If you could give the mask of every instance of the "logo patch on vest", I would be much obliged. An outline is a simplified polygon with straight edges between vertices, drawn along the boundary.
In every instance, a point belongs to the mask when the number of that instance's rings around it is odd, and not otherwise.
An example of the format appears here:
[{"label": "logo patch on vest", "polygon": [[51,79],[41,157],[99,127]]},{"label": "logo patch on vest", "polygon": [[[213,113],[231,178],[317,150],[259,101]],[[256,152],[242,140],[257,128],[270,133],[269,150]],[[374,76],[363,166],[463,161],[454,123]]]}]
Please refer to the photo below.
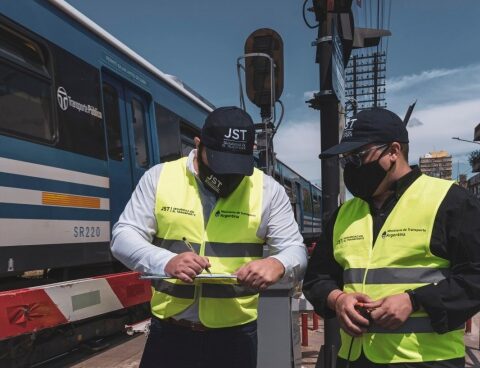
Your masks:
[{"label": "logo patch on vest", "polygon": [[255,217],[255,216],[256,215],[247,213],[240,211],[231,211],[221,210],[217,210],[215,214],[215,217],[218,218],[218,217],[227,219],[230,218],[234,219],[238,219],[242,216]]},{"label": "logo patch on vest", "polygon": [[196,216],[196,214],[194,210],[191,210],[182,208],[167,206],[163,206],[161,209],[161,211],[167,212],[176,213],[184,215],[192,216]]},{"label": "logo patch on vest", "polygon": [[350,235],[352,236],[341,237],[337,240],[336,245],[340,245],[345,246],[343,245],[348,245],[347,243],[354,241],[362,241],[364,240],[364,236],[361,234],[357,234],[359,235]]},{"label": "logo patch on vest", "polygon": [[404,237],[408,235],[407,233],[425,233],[428,231],[424,228],[400,228],[398,229],[388,229],[383,232],[381,236],[383,240],[384,239],[387,238]]}]

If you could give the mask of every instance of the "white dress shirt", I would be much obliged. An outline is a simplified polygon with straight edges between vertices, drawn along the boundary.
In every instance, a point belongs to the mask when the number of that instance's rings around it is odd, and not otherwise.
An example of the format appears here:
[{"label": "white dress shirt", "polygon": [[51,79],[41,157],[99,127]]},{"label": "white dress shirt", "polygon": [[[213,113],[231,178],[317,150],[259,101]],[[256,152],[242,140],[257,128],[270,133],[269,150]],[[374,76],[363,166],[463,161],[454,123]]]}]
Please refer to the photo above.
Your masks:
[{"label": "white dress shirt", "polygon": [[[151,168],[143,175],[113,230],[112,235],[111,249],[114,256],[130,269],[149,274],[165,274],[165,266],[176,254],[152,244],[158,226],[154,211],[157,187],[163,164],[159,164]],[[272,178],[264,174],[263,181],[263,194],[261,222],[257,232],[258,237],[265,240],[268,250],[268,255],[277,259],[284,265],[285,269],[284,281],[299,282],[305,272],[307,261],[307,253],[287,195],[283,187]],[[197,150],[192,150],[187,159],[187,168],[196,176],[203,210],[204,218],[208,219],[216,203],[216,196],[205,188],[197,177],[193,163]],[[198,306],[195,302],[191,307],[175,317],[198,321]]]}]

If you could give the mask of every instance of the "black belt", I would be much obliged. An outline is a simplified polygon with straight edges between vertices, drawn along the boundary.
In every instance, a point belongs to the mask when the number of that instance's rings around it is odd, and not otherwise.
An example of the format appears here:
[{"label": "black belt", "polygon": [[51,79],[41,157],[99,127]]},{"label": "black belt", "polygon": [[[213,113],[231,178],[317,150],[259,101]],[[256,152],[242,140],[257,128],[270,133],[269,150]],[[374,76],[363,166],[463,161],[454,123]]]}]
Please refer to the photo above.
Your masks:
[{"label": "black belt", "polygon": [[161,319],[160,321],[168,324],[182,327],[190,330],[191,331],[200,332],[204,332],[213,329],[206,326],[199,322],[195,322],[184,319],[180,319],[168,318],[166,319]]},{"label": "black belt", "polygon": [[256,327],[257,321],[255,320],[245,324],[236,326],[217,328],[211,328],[204,325],[200,322],[195,322],[184,319],[176,319],[172,318],[160,319],[154,316],[152,317],[158,322],[172,326],[177,326],[196,332],[203,332],[215,330],[217,331],[224,330],[239,329],[250,328],[251,325],[255,325],[255,329]]}]

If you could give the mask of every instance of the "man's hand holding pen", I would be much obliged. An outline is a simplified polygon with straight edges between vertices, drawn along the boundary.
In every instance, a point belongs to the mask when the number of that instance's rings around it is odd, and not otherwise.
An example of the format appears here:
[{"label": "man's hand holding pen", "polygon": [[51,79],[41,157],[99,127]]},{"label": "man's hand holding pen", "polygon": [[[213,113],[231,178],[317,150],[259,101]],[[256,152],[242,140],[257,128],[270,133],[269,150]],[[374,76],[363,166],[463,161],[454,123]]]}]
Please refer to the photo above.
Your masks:
[{"label": "man's hand holding pen", "polygon": [[165,272],[173,277],[177,278],[183,281],[188,283],[192,283],[195,277],[201,273],[205,269],[211,266],[207,257],[200,256],[193,252],[184,252],[173,257],[167,264],[165,268]]},{"label": "man's hand holding pen", "polygon": [[165,267],[165,272],[169,275],[188,283],[192,283],[196,276],[203,272],[204,269],[211,274],[209,268],[211,266],[207,257],[201,256],[196,253],[193,247],[187,239],[183,237],[183,242],[190,251],[178,254],[169,261]]}]

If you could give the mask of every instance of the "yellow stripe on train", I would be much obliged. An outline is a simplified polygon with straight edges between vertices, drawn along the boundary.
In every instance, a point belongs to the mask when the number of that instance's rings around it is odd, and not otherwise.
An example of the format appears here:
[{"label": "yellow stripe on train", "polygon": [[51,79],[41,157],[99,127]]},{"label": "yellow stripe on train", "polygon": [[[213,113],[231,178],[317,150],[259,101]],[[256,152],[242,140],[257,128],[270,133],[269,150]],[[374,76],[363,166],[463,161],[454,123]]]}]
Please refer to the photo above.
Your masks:
[{"label": "yellow stripe on train", "polygon": [[100,209],[100,198],[94,197],[81,196],[64,194],[55,193],[47,192],[42,192],[42,204],[46,205],[78,207],[93,208]]}]

